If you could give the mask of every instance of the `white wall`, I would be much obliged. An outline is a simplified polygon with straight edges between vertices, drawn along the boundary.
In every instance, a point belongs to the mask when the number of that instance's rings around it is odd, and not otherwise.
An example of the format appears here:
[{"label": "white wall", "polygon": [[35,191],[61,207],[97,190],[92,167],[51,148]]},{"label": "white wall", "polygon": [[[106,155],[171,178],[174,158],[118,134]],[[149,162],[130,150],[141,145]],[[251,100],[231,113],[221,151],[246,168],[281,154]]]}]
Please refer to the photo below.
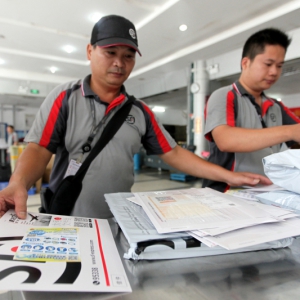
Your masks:
[{"label": "white wall", "polygon": [[287,95],[283,97],[281,98],[283,99],[281,99],[285,106],[289,107],[290,108],[300,107],[300,93],[298,94],[293,94]]},{"label": "white wall", "polygon": [[15,130],[24,130],[26,129],[25,118],[26,114],[31,115],[36,115],[38,108],[33,108],[27,107],[17,106],[15,115],[15,119],[13,116],[13,107],[5,104],[3,114],[3,119],[0,120],[2,122],[6,123],[15,127]]},{"label": "white wall", "polygon": [[155,114],[162,124],[171,125],[187,126],[187,116],[185,111],[177,110],[173,109],[169,109],[163,113],[161,112],[156,112]]}]

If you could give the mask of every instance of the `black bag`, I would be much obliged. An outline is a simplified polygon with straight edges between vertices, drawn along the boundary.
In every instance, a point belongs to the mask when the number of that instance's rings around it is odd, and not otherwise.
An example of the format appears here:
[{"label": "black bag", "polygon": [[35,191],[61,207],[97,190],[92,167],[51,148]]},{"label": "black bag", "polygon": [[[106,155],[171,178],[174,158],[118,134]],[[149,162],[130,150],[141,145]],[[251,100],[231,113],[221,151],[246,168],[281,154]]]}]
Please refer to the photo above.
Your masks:
[{"label": "black bag", "polygon": [[39,210],[40,212],[61,215],[70,215],[71,212],[82,189],[82,181],[88,169],[90,164],[93,160],[106,145],[119,129],[125,120],[131,108],[134,97],[130,96],[127,102],[116,113],[111,119],[104,129],[100,138],[75,175],[69,176],[63,179],[63,180],[58,187],[55,193],[54,193],[48,188],[41,190],[41,198],[42,206]]}]

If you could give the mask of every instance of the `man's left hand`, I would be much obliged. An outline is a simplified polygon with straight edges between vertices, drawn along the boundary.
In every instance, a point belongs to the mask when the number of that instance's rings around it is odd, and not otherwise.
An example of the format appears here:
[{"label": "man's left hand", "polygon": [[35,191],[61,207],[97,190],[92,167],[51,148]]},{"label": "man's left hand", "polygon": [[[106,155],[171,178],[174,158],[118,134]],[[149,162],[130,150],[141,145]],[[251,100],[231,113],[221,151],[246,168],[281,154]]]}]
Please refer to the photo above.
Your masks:
[{"label": "man's left hand", "polygon": [[272,183],[272,181],[268,178],[262,175],[252,173],[244,172],[232,172],[232,174],[227,182],[229,186],[254,186],[258,184],[267,185],[271,185]]}]

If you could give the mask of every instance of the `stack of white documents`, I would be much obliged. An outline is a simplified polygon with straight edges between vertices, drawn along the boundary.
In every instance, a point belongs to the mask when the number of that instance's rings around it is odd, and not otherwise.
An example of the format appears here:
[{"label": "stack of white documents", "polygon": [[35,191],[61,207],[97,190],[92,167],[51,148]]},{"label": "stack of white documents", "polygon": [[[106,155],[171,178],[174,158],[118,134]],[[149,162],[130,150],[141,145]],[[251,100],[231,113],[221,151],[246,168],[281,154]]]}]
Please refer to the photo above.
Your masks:
[{"label": "stack of white documents", "polygon": [[155,192],[137,193],[135,196],[159,233],[168,233],[173,232],[186,231],[193,236],[210,247],[218,245],[229,250],[255,245],[276,240],[300,235],[300,219],[298,219],[296,214],[284,209],[255,202],[250,202],[206,188],[204,189],[194,189],[160,192]]},{"label": "stack of white documents", "polygon": [[[124,257],[134,259],[159,259],[211,255],[284,247],[291,244],[294,236],[300,235],[300,221],[295,214],[287,210],[269,206],[256,202],[251,202],[205,188],[207,189],[192,189],[165,191],[146,192],[131,194],[109,194],[105,195],[108,204],[118,223],[122,229],[130,246]],[[194,241],[192,247],[186,246],[189,239]],[[198,246],[194,239],[200,241]],[[137,204],[130,203],[129,199]],[[262,228],[266,231],[264,235]],[[231,237],[232,233],[236,235]],[[170,240],[174,241],[168,244]]]}]

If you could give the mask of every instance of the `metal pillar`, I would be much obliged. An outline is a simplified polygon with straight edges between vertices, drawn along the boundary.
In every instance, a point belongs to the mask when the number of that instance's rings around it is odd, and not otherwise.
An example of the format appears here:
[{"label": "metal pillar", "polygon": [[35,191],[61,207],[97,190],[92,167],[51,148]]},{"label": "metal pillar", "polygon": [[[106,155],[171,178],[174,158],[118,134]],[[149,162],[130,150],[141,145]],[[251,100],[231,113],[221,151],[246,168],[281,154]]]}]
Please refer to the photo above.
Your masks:
[{"label": "metal pillar", "polygon": [[193,95],[191,92],[191,85],[194,81],[194,75],[193,70],[194,66],[193,62],[190,67],[189,74],[190,74],[187,91],[187,100],[188,98],[187,107],[187,146],[194,146],[194,142],[193,123],[193,110],[194,112],[193,105]]},{"label": "metal pillar", "polygon": [[208,144],[204,137],[204,111],[206,100],[208,95],[209,87],[209,76],[206,70],[206,62],[201,60],[193,63],[191,71],[191,77],[192,81],[189,87],[190,93],[188,108],[189,116],[189,123],[193,124],[193,128],[189,128],[188,137],[188,143],[196,146],[195,154],[201,156],[201,151],[207,151],[208,147]]},{"label": "metal pillar", "polygon": [[0,121],[3,122],[4,122],[4,105],[2,104],[0,104],[0,108],[1,112],[0,110],[0,116],[1,120]]}]

